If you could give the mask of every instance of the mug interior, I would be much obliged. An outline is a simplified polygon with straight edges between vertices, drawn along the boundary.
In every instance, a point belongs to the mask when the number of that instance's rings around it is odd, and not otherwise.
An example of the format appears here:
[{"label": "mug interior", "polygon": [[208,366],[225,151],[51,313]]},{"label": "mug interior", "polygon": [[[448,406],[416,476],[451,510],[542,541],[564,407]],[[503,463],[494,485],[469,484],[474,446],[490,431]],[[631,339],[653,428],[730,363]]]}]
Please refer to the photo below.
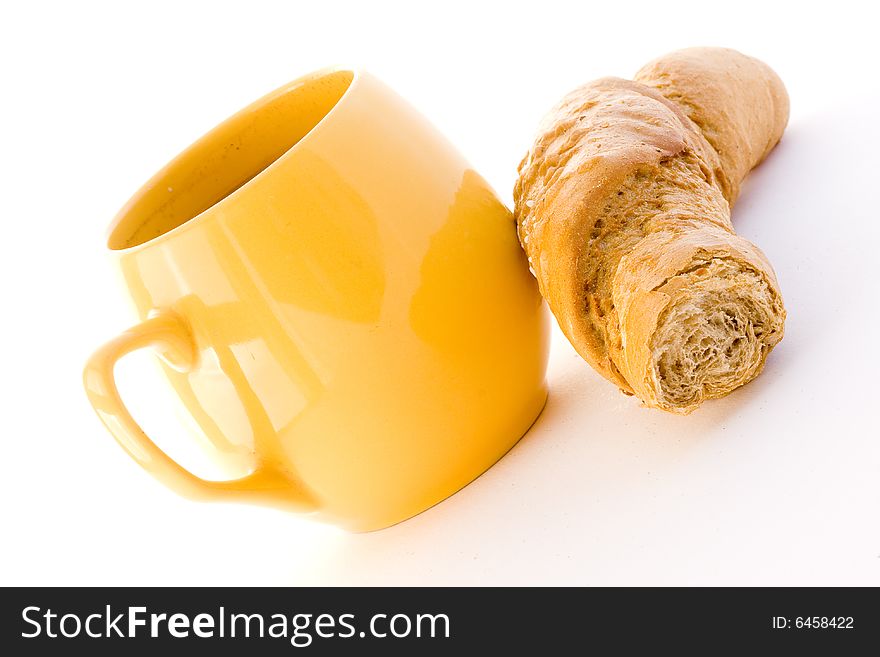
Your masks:
[{"label": "mug interior", "polygon": [[307,135],[330,111],[347,91],[354,77],[353,71],[334,71],[305,78],[271,94],[238,113],[207,134],[180,155],[161,171],[134,196],[118,215],[111,228],[107,244],[111,250],[120,250],[144,244],[184,224],[218,203],[257,176]]}]

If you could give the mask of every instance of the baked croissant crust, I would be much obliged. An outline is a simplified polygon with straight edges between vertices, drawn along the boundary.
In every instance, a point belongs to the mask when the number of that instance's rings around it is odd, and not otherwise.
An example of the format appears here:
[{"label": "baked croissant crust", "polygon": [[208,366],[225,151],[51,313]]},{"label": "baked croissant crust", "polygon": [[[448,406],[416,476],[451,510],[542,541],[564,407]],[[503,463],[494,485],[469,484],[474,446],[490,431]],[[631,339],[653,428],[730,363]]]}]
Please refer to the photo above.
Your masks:
[{"label": "baked croissant crust", "polygon": [[783,337],[785,311],[774,271],[760,249],[734,233],[729,214],[744,177],[778,143],[788,119],[788,98],[782,82],[767,65],[730,49],[692,48],[661,57],[640,70],[633,81],[604,77],[569,93],[543,121],[534,144],[521,163],[514,193],[518,234],[540,288],[560,326],[579,354],[604,376],[651,407],[688,414],[706,400],[723,396],[759,375],[769,352]]}]

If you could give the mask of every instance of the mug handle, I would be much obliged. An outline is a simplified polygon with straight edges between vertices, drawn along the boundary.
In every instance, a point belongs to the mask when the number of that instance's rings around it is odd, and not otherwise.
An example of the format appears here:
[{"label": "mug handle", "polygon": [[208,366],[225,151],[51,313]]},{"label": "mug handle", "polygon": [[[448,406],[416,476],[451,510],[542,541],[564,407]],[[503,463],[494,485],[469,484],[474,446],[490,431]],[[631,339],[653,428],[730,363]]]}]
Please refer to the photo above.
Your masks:
[{"label": "mug handle", "polygon": [[173,368],[186,372],[196,366],[197,350],[190,330],[182,318],[174,312],[164,311],[130,328],[103,345],[89,358],[83,373],[84,386],[90,402],[102,422],[125,451],[146,470],[180,495],[196,500],[236,501],[262,503],[302,512],[315,509],[315,503],[302,487],[276,471],[258,465],[252,473],[242,478],[225,481],[210,481],[198,477],[173,460],[150,439],[130,414],[120,396],[115,382],[114,367],[118,360],[131,352],[147,347],[160,348]]}]

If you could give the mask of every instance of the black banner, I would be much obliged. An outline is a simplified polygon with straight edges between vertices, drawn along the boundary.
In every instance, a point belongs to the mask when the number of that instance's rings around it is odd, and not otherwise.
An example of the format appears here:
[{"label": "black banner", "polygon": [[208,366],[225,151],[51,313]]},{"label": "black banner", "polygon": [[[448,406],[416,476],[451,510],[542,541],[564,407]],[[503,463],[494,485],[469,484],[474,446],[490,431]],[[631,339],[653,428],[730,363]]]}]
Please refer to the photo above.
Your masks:
[{"label": "black banner", "polygon": [[847,650],[880,646],[880,598],[876,589],[681,588],[669,589],[423,588],[129,589],[81,589],[3,589],[0,616],[3,654],[59,654],[77,648],[91,655],[117,655],[129,648],[161,649],[163,655],[191,654],[194,647],[221,654],[290,654],[339,655],[378,651],[392,655],[446,655],[462,649],[488,647],[495,651],[509,650],[517,654],[577,654],[597,650],[629,653],[645,647],[708,654],[735,649],[787,650],[806,647],[850,655]]}]

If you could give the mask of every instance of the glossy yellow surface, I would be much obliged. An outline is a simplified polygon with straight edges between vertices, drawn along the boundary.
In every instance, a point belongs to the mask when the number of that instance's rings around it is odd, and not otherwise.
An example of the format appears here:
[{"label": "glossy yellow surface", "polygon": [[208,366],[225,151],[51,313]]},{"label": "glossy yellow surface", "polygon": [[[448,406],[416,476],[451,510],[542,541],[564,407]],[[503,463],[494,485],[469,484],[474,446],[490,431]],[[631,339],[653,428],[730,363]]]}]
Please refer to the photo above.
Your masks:
[{"label": "glossy yellow surface", "polygon": [[[193,498],[250,501],[280,505],[353,530],[375,530],[405,519],[444,499],[485,471],[519,439],[540,412],[546,397],[544,378],[549,338],[546,314],[516,238],[512,217],[488,185],[418,113],[371,75],[333,69],[302,78],[266,96],[214,129],[156,175],[124,208],[113,222],[108,242],[142,321],[98,350],[86,366],[85,385],[91,401],[105,425],[133,458],[174,490]],[[155,446],[126,411],[113,380],[113,365],[125,353],[148,346],[158,349],[169,379],[222,462],[243,474],[238,480],[211,483],[188,472]]]}]

